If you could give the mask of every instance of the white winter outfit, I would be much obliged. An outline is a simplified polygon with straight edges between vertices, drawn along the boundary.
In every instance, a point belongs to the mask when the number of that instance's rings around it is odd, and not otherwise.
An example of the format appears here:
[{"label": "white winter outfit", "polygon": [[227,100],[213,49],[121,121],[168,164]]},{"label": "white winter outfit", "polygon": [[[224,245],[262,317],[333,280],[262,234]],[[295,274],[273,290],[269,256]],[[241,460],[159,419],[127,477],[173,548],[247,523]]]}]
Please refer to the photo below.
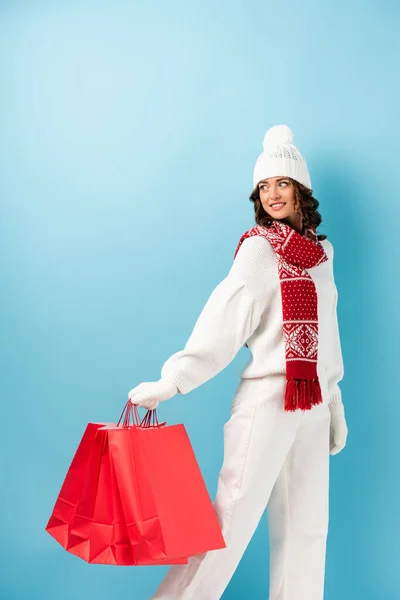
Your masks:
[{"label": "white winter outfit", "polygon": [[[215,376],[231,362],[246,341],[252,355],[242,372],[231,406],[231,416],[224,426],[224,460],[219,475],[217,492],[214,504],[226,544],[226,548],[191,557],[187,565],[172,565],[152,600],[217,600],[221,598],[263,514],[267,508],[270,543],[270,600],[323,600],[326,545],[328,529],[329,455],[339,452],[346,443],[347,429],[339,384],[344,374],[337,316],[338,295],[333,272],[333,246],[329,240],[321,241],[329,259],[307,270],[315,285],[318,303],[318,350],[317,371],[323,401],[309,410],[285,411],[283,398],[286,385],[286,363],[283,331],[282,296],[275,252],[269,241],[258,234],[244,240],[226,278],[217,285],[206,303],[183,350],[176,352],[163,364],[160,381],[142,383],[128,393],[133,402],[151,408],[177,393],[186,394]],[[263,141],[263,150],[254,167],[253,183],[275,176],[289,176],[311,189],[311,181],[305,159],[293,143],[293,133],[287,125],[277,125],[268,130]]]}]

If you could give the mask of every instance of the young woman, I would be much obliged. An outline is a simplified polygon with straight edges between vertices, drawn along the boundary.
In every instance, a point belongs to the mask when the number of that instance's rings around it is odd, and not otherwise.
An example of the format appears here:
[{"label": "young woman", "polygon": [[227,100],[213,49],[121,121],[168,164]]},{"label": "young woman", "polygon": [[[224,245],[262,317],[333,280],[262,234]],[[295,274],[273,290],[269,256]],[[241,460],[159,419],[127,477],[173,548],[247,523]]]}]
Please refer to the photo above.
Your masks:
[{"label": "young woman", "polygon": [[187,565],[172,565],[152,600],[217,600],[222,596],[263,514],[267,508],[270,546],[270,600],[323,600],[326,547],[328,526],[329,454],[337,454],[346,444],[347,428],[339,384],[344,374],[337,318],[338,295],[333,272],[333,246],[324,235],[317,235],[316,228],[321,222],[317,200],[312,196],[311,183],[305,160],[293,143],[293,135],[288,126],[282,125],[270,128],[264,137],[263,150],[254,167],[254,189],[249,199],[254,203],[256,225],[240,238],[229,274],[213,291],[202,311],[184,349],[174,354],[163,364],[160,381],[142,383],[128,392],[131,402],[152,410],[177,393],[186,394],[212,378],[230,363],[244,343],[253,355],[243,370],[232,402],[230,419],[224,426],[224,461],[219,475],[215,506],[227,548],[190,557]]}]

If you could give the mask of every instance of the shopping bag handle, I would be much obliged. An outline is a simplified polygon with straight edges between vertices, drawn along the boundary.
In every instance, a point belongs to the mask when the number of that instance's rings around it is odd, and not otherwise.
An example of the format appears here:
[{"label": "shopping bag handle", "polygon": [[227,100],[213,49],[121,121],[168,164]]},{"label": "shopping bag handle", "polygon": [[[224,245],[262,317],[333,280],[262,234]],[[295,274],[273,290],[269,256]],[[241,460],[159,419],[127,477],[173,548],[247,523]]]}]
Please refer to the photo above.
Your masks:
[{"label": "shopping bag handle", "polygon": [[165,426],[166,422],[159,423],[157,416],[156,409],[151,410],[147,410],[147,411],[143,419],[141,421],[138,409],[138,405],[132,404],[131,400],[128,400],[124,407],[120,417],[118,421],[117,426],[119,426],[122,418],[123,418],[123,422],[122,426],[126,428],[130,427],[131,414],[133,418],[133,425],[137,427],[146,428],[159,428]]}]

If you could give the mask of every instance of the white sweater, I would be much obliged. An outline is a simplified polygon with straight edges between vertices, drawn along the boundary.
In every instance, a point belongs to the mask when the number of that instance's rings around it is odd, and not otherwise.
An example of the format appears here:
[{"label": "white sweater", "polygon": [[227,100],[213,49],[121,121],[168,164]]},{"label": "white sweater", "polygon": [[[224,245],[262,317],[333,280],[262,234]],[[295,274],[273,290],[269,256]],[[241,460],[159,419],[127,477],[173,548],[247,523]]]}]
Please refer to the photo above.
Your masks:
[{"label": "white sweater", "polygon": [[[242,378],[257,378],[276,373],[285,374],[286,370],[282,317],[282,297],[275,253],[269,241],[261,236],[252,236],[244,240],[226,277],[214,289],[199,316],[185,347],[168,358],[161,369],[161,377],[173,381],[181,394],[186,394],[212,378],[225,368],[234,358],[243,345],[247,342],[251,355],[241,374]],[[333,246],[327,238],[321,242],[329,259],[318,266],[307,270],[315,283],[318,299],[318,318],[319,336],[317,370],[323,396],[330,404],[342,402],[339,384],[344,375],[344,371],[337,317],[338,294],[334,279],[333,264]]]}]

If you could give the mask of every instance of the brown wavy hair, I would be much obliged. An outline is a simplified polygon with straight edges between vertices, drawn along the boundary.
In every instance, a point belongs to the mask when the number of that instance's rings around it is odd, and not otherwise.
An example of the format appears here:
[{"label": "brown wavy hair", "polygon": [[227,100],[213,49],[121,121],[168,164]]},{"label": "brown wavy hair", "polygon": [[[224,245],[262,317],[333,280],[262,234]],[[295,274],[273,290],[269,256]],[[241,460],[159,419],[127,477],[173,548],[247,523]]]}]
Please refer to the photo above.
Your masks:
[{"label": "brown wavy hair", "polygon": [[[309,227],[317,228],[322,222],[322,217],[318,210],[319,202],[312,194],[312,190],[288,176],[294,188],[295,196],[294,208],[303,215],[303,227],[302,234],[313,240],[315,239],[308,230]],[[259,182],[252,192],[249,198],[254,204],[255,219],[256,224],[269,228],[275,219],[265,211],[262,205],[259,194]],[[323,234],[316,234],[319,241],[326,239],[328,237]],[[285,218],[279,220],[285,222],[287,225],[292,226]]]}]

